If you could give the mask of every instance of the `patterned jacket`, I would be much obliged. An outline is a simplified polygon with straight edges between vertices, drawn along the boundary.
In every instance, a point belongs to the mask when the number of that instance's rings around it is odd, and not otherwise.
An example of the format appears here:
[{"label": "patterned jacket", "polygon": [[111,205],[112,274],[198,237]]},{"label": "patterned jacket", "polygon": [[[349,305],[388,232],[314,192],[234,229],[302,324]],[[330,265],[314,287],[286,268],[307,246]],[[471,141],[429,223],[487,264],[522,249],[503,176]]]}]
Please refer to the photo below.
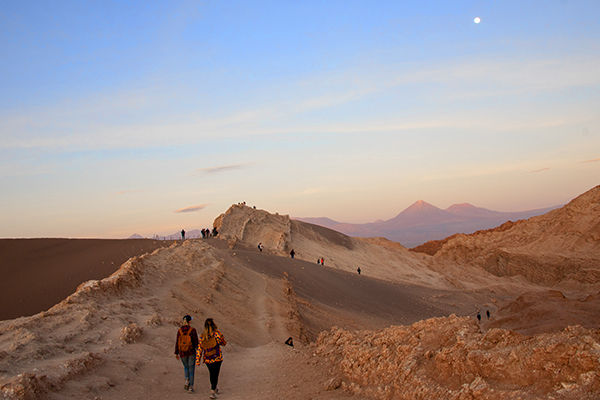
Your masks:
[{"label": "patterned jacket", "polygon": [[[219,356],[211,360],[207,360],[204,356],[204,352],[201,346],[198,346],[197,355],[197,363],[198,365],[202,362],[209,364],[210,363],[215,363],[223,360],[223,355],[221,350]],[[213,334],[219,346],[225,346],[227,343],[222,334],[216,329]],[[200,337],[200,343],[204,337],[204,333],[202,333]]]}]

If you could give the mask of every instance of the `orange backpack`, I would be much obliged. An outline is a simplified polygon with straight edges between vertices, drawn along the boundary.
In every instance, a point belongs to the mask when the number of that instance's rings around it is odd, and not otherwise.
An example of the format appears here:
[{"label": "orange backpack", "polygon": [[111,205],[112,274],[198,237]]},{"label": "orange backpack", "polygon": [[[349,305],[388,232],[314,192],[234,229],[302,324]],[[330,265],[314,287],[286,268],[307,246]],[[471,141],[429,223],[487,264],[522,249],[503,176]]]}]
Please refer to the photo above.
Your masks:
[{"label": "orange backpack", "polygon": [[190,334],[192,329],[188,329],[184,334],[182,327],[179,330],[178,344],[178,348],[180,353],[190,352],[192,349],[192,340]]},{"label": "orange backpack", "polygon": [[220,348],[215,337],[214,332],[210,337],[206,338],[202,337],[201,346],[204,351],[204,356],[206,360],[212,360],[217,358],[220,354]]}]

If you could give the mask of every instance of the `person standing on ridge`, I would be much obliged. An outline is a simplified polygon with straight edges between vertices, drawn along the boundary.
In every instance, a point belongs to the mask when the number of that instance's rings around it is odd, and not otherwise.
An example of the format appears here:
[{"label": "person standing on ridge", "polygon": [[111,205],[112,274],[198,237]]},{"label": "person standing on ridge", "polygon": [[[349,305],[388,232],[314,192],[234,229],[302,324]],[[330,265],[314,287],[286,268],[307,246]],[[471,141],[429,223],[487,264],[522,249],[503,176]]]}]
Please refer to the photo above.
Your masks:
[{"label": "person standing on ridge", "polygon": [[479,324],[481,320],[481,316],[479,310],[477,313],[477,317]]},{"label": "person standing on ridge", "polygon": [[487,319],[489,320],[490,316],[490,311],[488,310],[486,310]]},{"label": "person standing on ridge", "polygon": [[357,269],[358,274],[360,275],[361,273],[361,269],[359,266]]},{"label": "person standing on ridge", "polygon": [[218,379],[223,357],[220,346],[224,346],[227,344],[222,334],[219,332],[217,327],[212,318],[207,318],[204,325],[204,330],[200,337],[200,345],[198,348],[197,364],[201,363],[205,363],[209,372],[211,388],[211,392],[210,399],[216,399],[218,392]]},{"label": "person standing on ridge", "polygon": [[185,231],[186,230],[182,229],[181,234],[182,240],[185,240]]},{"label": "person standing on ridge", "polygon": [[191,316],[185,315],[183,318],[183,324],[177,333],[177,336],[175,348],[175,357],[182,362],[184,367],[184,372],[185,382],[184,389],[194,394],[194,382],[196,359],[196,353],[199,341],[196,330],[190,326]]},{"label": "person standing on ridge", "polygon": [[295,254],[295,251],[292,249],[290,253],[291,258],[293,259]]},{"label": "person standing on ridge", "polygon": [[262,252],[263,248],[262,243],[259,243],[258,246],[259,251]]}]

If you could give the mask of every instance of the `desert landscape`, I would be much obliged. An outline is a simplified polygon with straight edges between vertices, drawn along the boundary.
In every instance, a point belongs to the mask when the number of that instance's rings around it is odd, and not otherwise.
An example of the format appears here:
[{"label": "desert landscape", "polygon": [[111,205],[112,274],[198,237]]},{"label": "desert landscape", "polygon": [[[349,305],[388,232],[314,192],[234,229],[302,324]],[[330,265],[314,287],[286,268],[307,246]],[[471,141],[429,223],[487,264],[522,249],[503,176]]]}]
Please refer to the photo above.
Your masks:
[{"label": "desert landscape", "polygon": [[[237,203],[214,220],[219,237],[165,242],[139,240],[136,244],[75,240],[51,243],[53,239],[1,241],[2,261],[3,284],[0,329],[0,388],[4,399],[176,399],[189,396],[183,389],[183,367],[173,354],[176,331],[184,314],[193,315],[192,325],[199,329],[207,316],[213,318],[227,339],[219,386],[221,399],[600,399],[600,185],[559,208],[538,216],[467,235],[460,234],[411,249],[381,237],[369,238],[350,237],[333,230]],[[68,280],[79,280],[77,289],[46,310],[42,303],[9,303],[21,291],[50,302]],[[196,369],[196,396],[209,397],[208,373],[204,365]],[[21,282],[40,276],[52,293],[42,295]],[[288,337],[294,338],[294,347],[283,344]],[[77,275],[83,270],[94,272],[96,276]],[[59,244],[69,251],[55,251]]]}]

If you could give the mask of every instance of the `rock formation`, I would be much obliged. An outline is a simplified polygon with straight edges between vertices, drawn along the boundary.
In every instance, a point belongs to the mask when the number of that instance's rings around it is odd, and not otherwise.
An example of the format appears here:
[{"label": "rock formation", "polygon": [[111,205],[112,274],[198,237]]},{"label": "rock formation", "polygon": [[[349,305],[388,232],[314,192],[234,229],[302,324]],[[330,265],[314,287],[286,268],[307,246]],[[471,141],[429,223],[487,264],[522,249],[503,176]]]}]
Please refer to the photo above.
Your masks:
[{"label": "rock formation", "polygon": [[475,320],[452,315],[446,318],[429,319],[409,326],[392,326],[383,330],[350,332],[337,328],[321,333],[312,350],[335,365],[334,371],[342,376],[342,387],[350,393],[377,399],[426,399],[437,400],[488,399],[596,399],[600,390],[600,330],[587,330],[580,327],[570,327],[558,334],[544,334],[530,337],[502,329],[492,329],[483,334]]},{"label": "rock formation", "polygon": [[507,229],[488,230],[469,235],[457,235],[448,241],[435,253],[435,257],[461,264],[479,267],[499,277],[520,275],[534,284],[553,285],[562,283],[570,287],[600,283],[600,185],[573,200],[562,208],[554,210],[546,214],[514,223]]}]

